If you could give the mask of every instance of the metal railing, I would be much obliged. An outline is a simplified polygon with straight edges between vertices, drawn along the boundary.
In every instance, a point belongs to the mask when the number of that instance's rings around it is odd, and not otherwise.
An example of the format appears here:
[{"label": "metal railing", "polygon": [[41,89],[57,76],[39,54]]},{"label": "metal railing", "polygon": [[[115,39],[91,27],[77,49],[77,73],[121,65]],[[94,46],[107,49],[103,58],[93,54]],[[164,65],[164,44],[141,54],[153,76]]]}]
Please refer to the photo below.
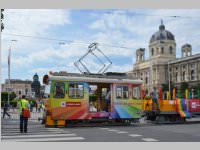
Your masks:
[{"label": "metal railing", "polygon": [[[37,111],[35,107],[33,107],[33,108],[30,112],[30,116],[32,116],[28,119],[34,120],[38,120],[43,118],[43,116],[44,110],[42,109],[37,109]],[[10,118],[9,116],[5,114],[4,119],[18,119],[20,118],[20,114],[18,108],[9,108],[7,111],[9,115],[10,113]],[[4,109],[2,106],[1,111],[1,118],[3,118],[3,115]]]}]

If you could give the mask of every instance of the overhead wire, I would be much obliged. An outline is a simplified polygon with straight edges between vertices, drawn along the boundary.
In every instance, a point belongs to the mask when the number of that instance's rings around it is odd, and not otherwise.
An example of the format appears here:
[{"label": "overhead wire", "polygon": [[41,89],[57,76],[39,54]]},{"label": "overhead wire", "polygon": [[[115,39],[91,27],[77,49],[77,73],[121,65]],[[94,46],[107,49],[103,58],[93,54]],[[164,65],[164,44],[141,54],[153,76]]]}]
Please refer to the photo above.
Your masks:
[{"label": "overhead wire", "polygon": [[[61,44],[66,44],[62,42],[67,42],[77,44],[81,44],[89,46],[88,45],[92,43],[81,42],[73,40],[64,39],[50,38],[46,37],[34,36],[26,35],[16,34],[6,33],[2,33],[2,35],[16,36],[20,37],[29,38],[37,39],[46,40],[57,41],[63,43]],[[103,46],[111,47],[120,48],[127,49],[131,49],[133,48],[121,46],[117,46],[106,44],[102,44],[104,43],[98,45]]]}]

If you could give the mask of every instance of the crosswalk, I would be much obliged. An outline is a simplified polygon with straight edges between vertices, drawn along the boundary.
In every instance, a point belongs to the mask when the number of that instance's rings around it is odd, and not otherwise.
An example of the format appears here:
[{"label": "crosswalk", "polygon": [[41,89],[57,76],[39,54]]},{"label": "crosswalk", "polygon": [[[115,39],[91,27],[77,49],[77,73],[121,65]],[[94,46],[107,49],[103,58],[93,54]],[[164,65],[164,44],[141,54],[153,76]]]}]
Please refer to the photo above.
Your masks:
[{"label": "crosswalk", "polygon": [[3,126],[5,127],[1,128],[1,141],[4,142],[50,142],[59,141],[63,142],[68,141],[83,141],[86,139],[83,137],[79,136],[75,133],[73,133],[69,130],[71,129],[61,128],[49,128],[41,127],[41,125],[39,125],[29,126],[28,131],[28,133],[21,133],[20,134],[19,129],[17,126],[9,125],[7,126]]},{"label": "crosswalk", "polygon": [[133,138],[133,140],[139,140],[143,142],[157,142],[160,140],[153,138],[144,138],[144,135],[138,134],[128,134],[130,133],[126,131],[122,131],[118,129],[103,128],[98,128],[101,130],[108,131],[106,132],[111,132],[119,134],[123,134]]}]

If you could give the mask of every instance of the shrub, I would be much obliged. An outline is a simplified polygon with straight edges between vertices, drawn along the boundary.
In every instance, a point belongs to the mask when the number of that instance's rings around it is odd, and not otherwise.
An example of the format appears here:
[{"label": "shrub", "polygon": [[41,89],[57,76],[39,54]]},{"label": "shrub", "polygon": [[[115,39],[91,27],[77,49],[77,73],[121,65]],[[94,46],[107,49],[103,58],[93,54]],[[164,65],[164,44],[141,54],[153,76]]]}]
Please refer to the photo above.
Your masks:
[{"label": "shrub", "polygon": [[151,96],[147,96],[143,99],[146,100],[150,100],[151,98]]}]

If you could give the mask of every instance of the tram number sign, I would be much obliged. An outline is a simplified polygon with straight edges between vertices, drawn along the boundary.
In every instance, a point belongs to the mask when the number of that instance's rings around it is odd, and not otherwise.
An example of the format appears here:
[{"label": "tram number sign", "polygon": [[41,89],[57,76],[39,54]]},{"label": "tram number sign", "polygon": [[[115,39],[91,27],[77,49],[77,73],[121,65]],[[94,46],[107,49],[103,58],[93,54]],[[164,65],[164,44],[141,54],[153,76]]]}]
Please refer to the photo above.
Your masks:
[{"label": "tram number sign", "polygon": [[78,106],[81,106],[81,102],[66,102],[66,106],[76,106],[74,107]]}]

